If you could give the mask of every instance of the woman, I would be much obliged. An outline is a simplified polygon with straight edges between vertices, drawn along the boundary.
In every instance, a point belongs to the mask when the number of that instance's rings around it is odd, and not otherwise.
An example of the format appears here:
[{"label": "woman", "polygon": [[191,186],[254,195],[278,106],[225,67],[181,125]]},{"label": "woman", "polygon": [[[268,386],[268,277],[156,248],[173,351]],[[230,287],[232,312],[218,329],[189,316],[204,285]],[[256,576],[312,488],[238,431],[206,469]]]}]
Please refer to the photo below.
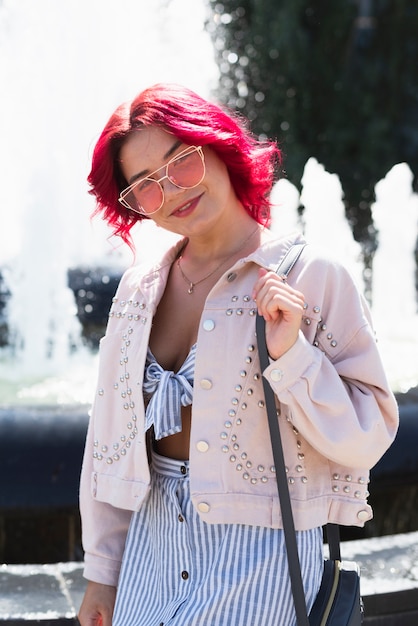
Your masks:
[{"label": "woman", "polygon": [[[306,246],[287,282],[273,272],[284,254],[301,236],[278,238],[269,233],[269,194],[280,153],[274,142],[257,142],[241,119],[180,86],[159,84],[144,91],[130,104],[119,107],[107,124],[95,148],[89,182],[103,216],[129,244],[129,231],[137,220],[150,219],[160,228],[178,235],[156,262],[146,261],[126,271],[112,305],[106,336],[102,339],[98,386],[88,433],[81,482],[81,507],[87,588],[79,616],[82,626],[227,625],[290,626],[295,620],[262,388],[262,374],[270,381],[277,398],[308,609],[312,606],[322,577],[322,525],[328,522],[362,526],[372,515],[367,499],[368,471],[391,444],[397,429],[397,408],[382,368],[366,304],[343,267]],[[256,310],[267,320],[266,337],[272,365],[260,372],[254,333]]]}]

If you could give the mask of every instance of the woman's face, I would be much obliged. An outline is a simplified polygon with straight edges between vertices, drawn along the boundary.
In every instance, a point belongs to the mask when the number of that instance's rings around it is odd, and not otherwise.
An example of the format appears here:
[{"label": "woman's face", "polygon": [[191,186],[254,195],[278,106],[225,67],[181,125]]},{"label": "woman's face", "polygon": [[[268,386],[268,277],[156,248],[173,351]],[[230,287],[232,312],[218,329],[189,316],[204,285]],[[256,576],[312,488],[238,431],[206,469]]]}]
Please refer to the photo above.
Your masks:
[{"label": "woman's face", "polygon": [[[225,164],[209,147],[203,148],[205,167],[205,174],[201,181],[194,188],[183,189],[176,186],[167,177],[159,181],[164,193],[163,203],[160,209],[149,215],[154,222],[167,230],[186,236],[202,234],[205,228],[220,221],[226,210],[238,202],[231,184]],[[166,164],[188,147],[174,136],[159,127],[145,127],[132,133],[123,145],[120,152],[120,168],[129,185],[146,177],[158,180],[166,175]]]}]

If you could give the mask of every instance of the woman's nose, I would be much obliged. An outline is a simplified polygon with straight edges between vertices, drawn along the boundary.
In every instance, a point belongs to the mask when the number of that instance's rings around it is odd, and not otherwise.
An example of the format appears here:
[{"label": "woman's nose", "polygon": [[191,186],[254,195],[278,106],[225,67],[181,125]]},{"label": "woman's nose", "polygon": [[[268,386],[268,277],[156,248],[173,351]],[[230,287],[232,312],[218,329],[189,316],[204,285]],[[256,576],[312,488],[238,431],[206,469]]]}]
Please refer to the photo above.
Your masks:
[{"label": "woman's nose", "polygon": [[164,178],[159,181],[164,193],[164,196],[174,195],[178,192],[180,192],[184,191],[183,189],[179,187],[169,179],[167,175]]}]

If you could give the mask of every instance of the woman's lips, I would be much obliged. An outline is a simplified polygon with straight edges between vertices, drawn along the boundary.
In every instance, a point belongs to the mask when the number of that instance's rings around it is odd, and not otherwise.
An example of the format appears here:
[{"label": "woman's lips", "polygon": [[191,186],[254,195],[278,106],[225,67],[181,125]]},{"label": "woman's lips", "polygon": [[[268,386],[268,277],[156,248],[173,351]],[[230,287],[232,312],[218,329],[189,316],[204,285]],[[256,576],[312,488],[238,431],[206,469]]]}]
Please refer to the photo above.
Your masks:
[{"label": "woman's lips", "polygon": [[192,213],[195,209],[200,200],[202,194],[186,202],[182,205],[176,208],[171,214],[171,216],[177,217],[181,218],[186,217]]}]

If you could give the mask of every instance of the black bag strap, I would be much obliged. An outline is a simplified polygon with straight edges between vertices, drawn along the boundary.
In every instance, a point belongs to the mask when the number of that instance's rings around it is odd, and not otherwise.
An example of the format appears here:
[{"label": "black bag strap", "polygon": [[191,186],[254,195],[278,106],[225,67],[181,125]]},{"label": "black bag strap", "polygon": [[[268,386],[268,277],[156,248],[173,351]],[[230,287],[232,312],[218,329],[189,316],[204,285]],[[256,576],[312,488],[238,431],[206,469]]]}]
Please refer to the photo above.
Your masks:
[{"label": "black bag strap", "polygon": [[[267,380],[262,376],[274,463],[280,503],[290,576],[298,626],[309,626],[304,589],[302,579],[293,517],[280,432],[277,416],[277,411],[274,393]],[[265,337],[265,321],[263,317],[257,314],[256,321],[256,330],[260,363],[262,373],[270,364]],[[287,276],[295,264],[306,244],[301,243],[292,245],[279,265],[276,271],[279,275]],[[339,528],[337,524],[327,524],[327,538],[329,543],[331,559],[340,559]]]}]

